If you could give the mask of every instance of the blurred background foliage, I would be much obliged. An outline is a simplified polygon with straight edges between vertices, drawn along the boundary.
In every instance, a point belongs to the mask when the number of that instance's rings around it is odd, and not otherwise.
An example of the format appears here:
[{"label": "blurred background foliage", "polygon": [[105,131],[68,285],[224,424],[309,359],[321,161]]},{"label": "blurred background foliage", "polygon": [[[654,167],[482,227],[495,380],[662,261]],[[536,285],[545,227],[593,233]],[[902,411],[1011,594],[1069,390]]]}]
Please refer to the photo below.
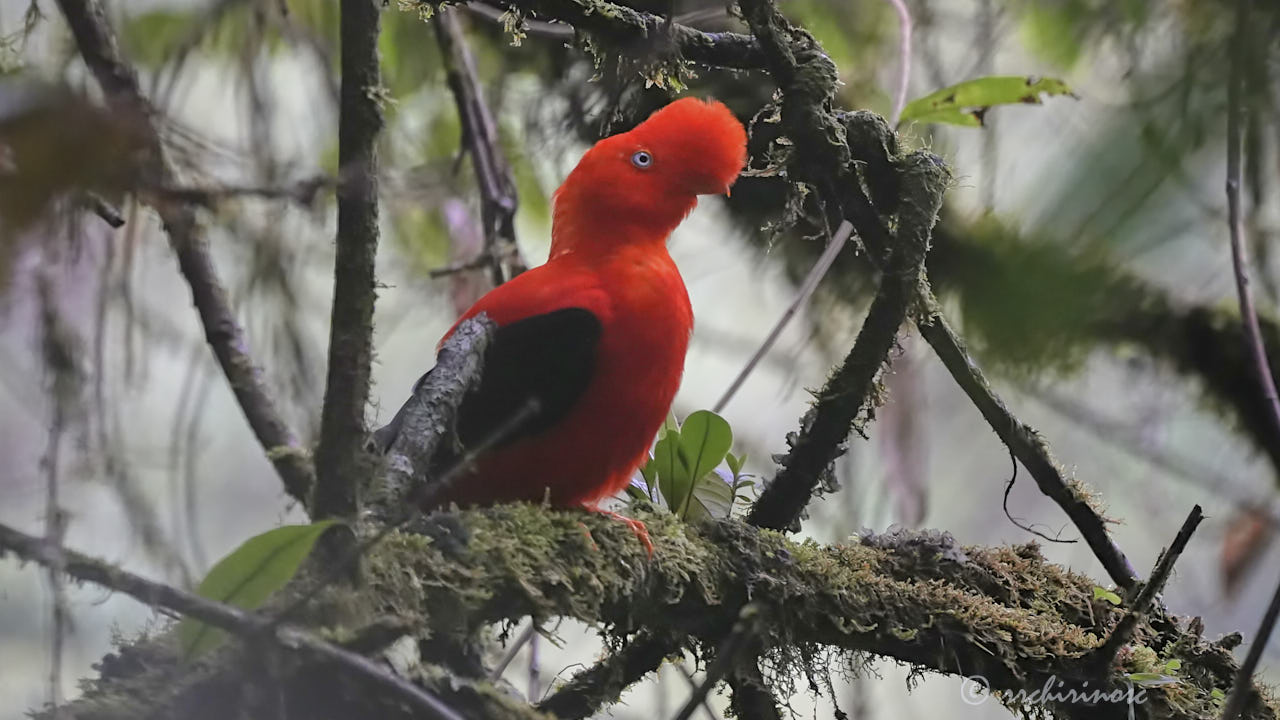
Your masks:
[{"label": "blurred background foliage", "polygon": [[[1272,357],[1280,357],[1280,277],[1273,245],[1280,221],[1280,5],[1259,2],[1244,38],[1235,33],[1233,2],[1206,0],[908,0],[913,25],[908,98],[991,73],[1066,79],[1078,97],[991,110],[982,129],[906,124],[899,141],[945,155],[958,177],[936,234],[929,271],[962,332],[1017,412],[1046,434],[1062,462],[1109,503],[1119,543],[1140,568],[1148,567],[1191,502],[1203,502],[1211,515],[1166,595],[1175,611],[1204,617],[1210,632],[1251,631],[1277,576],[1280,454],[1246,361],[1234,305],[1222,188],[1228,60],[1234,50],[1246,52],[1246,224]],[[21,527],[42,527],[52,447],[70,520],[68,541],[175,582],[187,582],[246,536],[297,515],[249,435],[207,349],[148,202],[198,199],[218,264],[255,351],[296,426],[312,438],[317,428],[329,299],[336,153],[338,5],[330,0],[114,0],[109,12],[160,116],[184,186],[150,188],[135,163],[138,120],[106,112],[50,0],[13,0],[0,6],[0,409],[0,518]],[[388,125],[381,139],[383,235],[375,394],[386,417],[432,360],[435,339],[489,283],[484,271],[433,275],[430,271],[472,259],[482,246],[477,194],[427,8],[406,0],[384,11],[381,50]],[[525,257],[536,264],[547,256],[551,194],[586,144],[627,128],[679,93],[721,98],[747,122],[774,96],[765,74],[690,67],[653,69],[567,27],[477,1],[457,8],[519,192],[518,237]],[[908,334],[887,380],[890,400],[839,468],[844,489],[815,507],[807,533],[824,541],[895,523],[947,528],[965,542],[1023,542],[1029,537],[1002,516],[998,497],[1010,471],[1004,450],[920,342]],[[730,199],[707,200],[671,244],[693,295],[698,325],[677,415],[711,405],[781,311],[824,245],[786,180],[763,173],[740,180]],[[828,366],[847,350],[876,281],[862,255],[846,250],[809,308],[725,412],[754,473],[763,474]],[[841,72],[840,105],[890,115],[901,62],[898,15],[886,0],[785,0],[781,10],[814,33]],[[0,718],[45,700],[47,598],[34,573],[0,562]],[[866,673],[837,691],[844,711],[866,718],[937,714],[1002,717],[999,706],[962,706],[950,679],[929,680],[912,694]],[[127,635],[149,620],[129,603],[76,589],[64,691],[106,650],[114,627]],[[535,646],[510,669],[539,694],[564,667],[592,656],[590,632],[565,627],[563,647]],[[711,0],[630,3],[707,31],[745,31],[733,10]],[[688,685],[671,665],[614,711],[617,717],[648,717],[675,707]],[[1011,512],[1054,534],[1065,520],[1025,481],[1011,495]],[[1102,576],[1085,547],[1051,543],[1049,557]],[[68,363],[52,364],[40,345],[59,337]],[[800,204],[797,223],[777,225],[792,200]],[[769,125],[757,125],[756,152],[768,145]]]}]

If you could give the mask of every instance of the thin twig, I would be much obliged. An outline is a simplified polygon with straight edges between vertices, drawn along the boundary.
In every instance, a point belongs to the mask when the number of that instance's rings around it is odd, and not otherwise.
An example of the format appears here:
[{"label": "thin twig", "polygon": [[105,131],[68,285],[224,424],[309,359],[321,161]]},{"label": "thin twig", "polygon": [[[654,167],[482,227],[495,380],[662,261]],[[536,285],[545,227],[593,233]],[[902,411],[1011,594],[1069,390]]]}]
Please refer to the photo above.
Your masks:
[{"label": "thin twig", "polygon": [[676,669],[685,680],[695,695],[701,694],[701,700],[700,704],[706,715],[711,720],[719,720],[719,716],[710,705],[707,695],[707,690],[705,686],[695,681],[693,675],[688,669],[683,661],[679,662],[673,663]]},{"label": "thin twig", "polygon": [[904,0],[887,0],[894,8],[898,16],[899,26],[899,63],[897,83],[894,94],[894,103],[890,119],[890,125],[896,127],[906,102],[911,72],[912,58],[912,44],[913,26],[910,12]]},{"label": "thin twig", "polygon": [[1204,517],[1201,507],[1195,504],[1169,547],[1161,553],[1148,580],[1141,585],[1141,589],[1132,601],[1127,613],[1123,616],[1103,645],[1094,652],[1088,662],[1093,664],[1099,673],[1109,675],[1111,667],[1120,649],[1129,643],[1138,624],[1150,609],[1157,595],[1162,591],[1172,572],[1174,565],[1184,550],[1192,535]]},{"label": "thin twig", "polygon": [[916,323],[921,333],[953,378],[974,404],[1001,440],[1030,473],[1041,491],[1057,503],[1068,515],[1114,582],[1126,590],[1132,588],[1137,579],[1137,574],[1123,553],[1110,537],[1105,522],[1086,497],[1066,478],[1041,435],[1014,415],[992,388],[977,364],[970,356],[963,342],[947,321],[931,288],[921,283]]},{"label": "thin twig", "polygon": [[114,230],[124,226],[125,222],[124,218],[118,209],[109,203],[100,195],[96,193],[91,192],[86,193],[85,200],[89,208]]},{"label": "thin twig", "polygon": [[[1231,252],[1240,310],[1258,382],[1268,402],[1273,429],[1280,439],[1280,401],[1262,337],[1250,287],[1241,204],[1243,153],[1243,128],[1247,110],[1243,96],[1246,66],[1250,55],[1250,17],[1253,0],[1238,0],[1236,33],[1231,60],[1227,108],[1227,175],[1225,189],[1227,197]],[[1235,677],[1222,714],[1223,720],[1233,720],[1242,713],[1250,699],[1256,696],[1252,678],[1280,615],[1280,585],[1278,585],[1246,656]]]},{"label": "thin twig", "polygon": [[207,206],[212,206],[225,199],[247,197],[275,200],[288,200],[305,207],[312,207],[320,191],[326,189],[340,189],[339,179],[326,175],[316,175],[289,183],[277,185],[236,185],[232,184],[199,186],[195,185],[180,186],[164,185],[143,188],[143,192],[153,194],[171,200]]},{"label": "thin twig", "polygon": [[538,710],[564,720],[578,720],[591,716],[604,704],[618,697],[622,691],[659,667],[665,659],[678,651],[687,638],[684,634],[646,630],[639,633],[632,641],[616,652],[610,654],[589,668],[580,672],[536,706]]},{"label": "thin twig", "polygon": [[380,691],[389,693],[429,717],[444,720],[462,720],[460,715],[428,691],[381,667],[369,659],[290,626],[278,626],[269,618],[214,601],[168,585],[150,581],[100,560],[75,552],[0,524],[0,555],[10,551],[22,560],[34,562],[47,568],[59,567],[78,581],[91,582],[128,595],[149,606],[163,608],[200,621],[246,640],[266,640],[283,652],[296,654],[340,666],[354,675],[369,681]]},{"label": "thin twig", "polygon": [[339,124],[339,165],[350,181],[344,182],[338,193],[334,286],[328,355],[329,364],[316,459],[317,481],[311,516],[353,518],[357,514],[359,481],[371,467],[364,449],[366,434],[365,411],[369,395],[372,355],[373,314],[376,297],[375,259],[378,241],[378,173],[377,140],[384,123],[378,94],[381,88],[378,56],[381,4],[373,0],[342,0],[340,6],[341,82]]},{"label": "thin twig", "polygon": [[446,71],[446,79],[454,97],[462,130],[462,140],[470,156],[480,195],[485,248],[483,255],[491,262],[493,284],[498,285],[528,269],[516,242],[514,218],[519,203],[512,169],[501,151],[496,124],[482,93],[472,54],[453,11],[442,6],[436,13],[434,25]]},{"label": "thin twig", "polygon": [[430,278],[436,279],[464,272],[491,268],[496,264],[500,264],[501,260],[492,256],[487,252],[483,252],[472,259],[429,270],[428,274]]},{"label": "thin twig", "polygon": [[[46,268],[37,276],[42,319],[41,342],[44,368],[48,379],[52,413],[48,434],[48,444],[42,462],[45,473],[46,495],[44,541],[60,549],[66,534],[66,516],[60,504],[59,457],[75,386],[75,368],[67,363],[74,362],[75,354],[67,345],[64,326],[56,308],[50,270]],[[52,599],[50,605],[51,618],[50,635],[49,702],[55,715],[63,700],[62,687],[63,654],[69,614],[63,573],[60,564],[48,567],[48,578]]]},{"label": "thin twig", "polygon": [[755,604],[749,603],[743,606],[731,631],[720,643],[716,651],[715,658],[706,671],[702,682],[695,687],[691,695],[673,720],[689,720],[698,707],[705,704],[710,690],[728,675],[729,671],[738,663],[739,656],[758,631],[761,621],[761,609]]},{"label": "thin twig", "polygon": [[721,412],[772,347],[795,315],[809,300],[847,242],[853,231],[853,225],[846,220],[839,227],[822,254],[806,276],[789,305],[748,361],[713,407],[714,412]]},{"label": "thin twig", "polygon": [[[306,504],[314,481],[314,470],[308,454],[283,418],[257,364],[250,355],[244,331],[235,318],[222,285],[218,277],[194,208],[187,203],[155,202],[182,273],[191,288],[194,303],[210,345],[251,428],[282,479],[286,492]],[[140,90],[135,70],[120,58],[109,22],[99,0],[58,0],[80,53],[113,109],[122,114],[145,119],[146,167],[149,181],[163,186],[176,185],[176,174],[161,137],[160,118],[155,117],[153,109]]]},{"label": "thin twig", "polygon": [[503,674],[509,666],[525,643],[527,643],[536,635],[536,625],[531,618],[529,625],[510,643],[505,654],[501,660],[490,672],[489,679],[495,681],[501,678]]}]

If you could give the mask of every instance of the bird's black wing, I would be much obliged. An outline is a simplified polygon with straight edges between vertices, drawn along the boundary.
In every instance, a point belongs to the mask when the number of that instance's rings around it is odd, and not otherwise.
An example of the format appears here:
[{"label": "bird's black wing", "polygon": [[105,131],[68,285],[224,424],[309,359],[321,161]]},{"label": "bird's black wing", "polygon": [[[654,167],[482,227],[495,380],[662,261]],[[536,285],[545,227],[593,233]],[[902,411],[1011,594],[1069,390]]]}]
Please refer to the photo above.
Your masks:
[{"label": "bird's black wing", "polygon": [[[594,373],[595,356],[602,329],[600,320],[588,309],[573,307],[534,316],[500,326],[495,332],[486,351],[479,387],[468,393],[458,411],[457,434],[464,448],[473,448],[485,442],[501,446],[520,438],[541,433],[564,418],[585,391]],[[374,434],[373,445],[384,452],[389,448],[399,430],[400,413],[391,423]],[[511,422],[520,415],[525,416],[512,427]]]}]

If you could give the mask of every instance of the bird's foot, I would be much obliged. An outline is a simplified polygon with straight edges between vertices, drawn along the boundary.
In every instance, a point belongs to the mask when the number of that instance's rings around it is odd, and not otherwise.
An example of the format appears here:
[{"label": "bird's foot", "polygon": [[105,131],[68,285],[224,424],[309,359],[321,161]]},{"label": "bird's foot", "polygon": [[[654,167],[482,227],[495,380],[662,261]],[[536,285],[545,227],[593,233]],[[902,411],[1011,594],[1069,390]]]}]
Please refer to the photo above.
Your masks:
[{"label": "bird's foot", "polygon": [[[653,557],[654,547],[646,526],[642,521],[624,516],[616,512],[605,510],[595,507],[587,506],[587,510],[605,515],[626,524],[640,542],[645,548],[649,557]],[[587,534],[590,539],[590,533],[588,529]]]}]

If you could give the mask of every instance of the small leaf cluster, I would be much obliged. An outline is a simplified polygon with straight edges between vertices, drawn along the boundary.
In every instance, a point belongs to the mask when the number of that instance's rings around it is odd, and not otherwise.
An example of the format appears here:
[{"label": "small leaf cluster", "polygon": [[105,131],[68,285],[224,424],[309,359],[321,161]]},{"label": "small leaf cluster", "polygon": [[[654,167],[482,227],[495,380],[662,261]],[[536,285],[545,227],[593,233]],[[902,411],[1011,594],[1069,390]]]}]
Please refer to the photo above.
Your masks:
[{"label": "small leaf cluster", "polygon": [[721,519],[729,517],[736,506],[749,502],[745,492],[754,486],[753,477],[742,472],[747,456],[732,453],[733,434],[729,423],[715,412],[700,410],[689,415],[681,426],[670,419],[660,433],[650,459],[640,470],[640,476],[627,487],[627,494],[633,498],[643,498],[662,505],[683,520]]}]

